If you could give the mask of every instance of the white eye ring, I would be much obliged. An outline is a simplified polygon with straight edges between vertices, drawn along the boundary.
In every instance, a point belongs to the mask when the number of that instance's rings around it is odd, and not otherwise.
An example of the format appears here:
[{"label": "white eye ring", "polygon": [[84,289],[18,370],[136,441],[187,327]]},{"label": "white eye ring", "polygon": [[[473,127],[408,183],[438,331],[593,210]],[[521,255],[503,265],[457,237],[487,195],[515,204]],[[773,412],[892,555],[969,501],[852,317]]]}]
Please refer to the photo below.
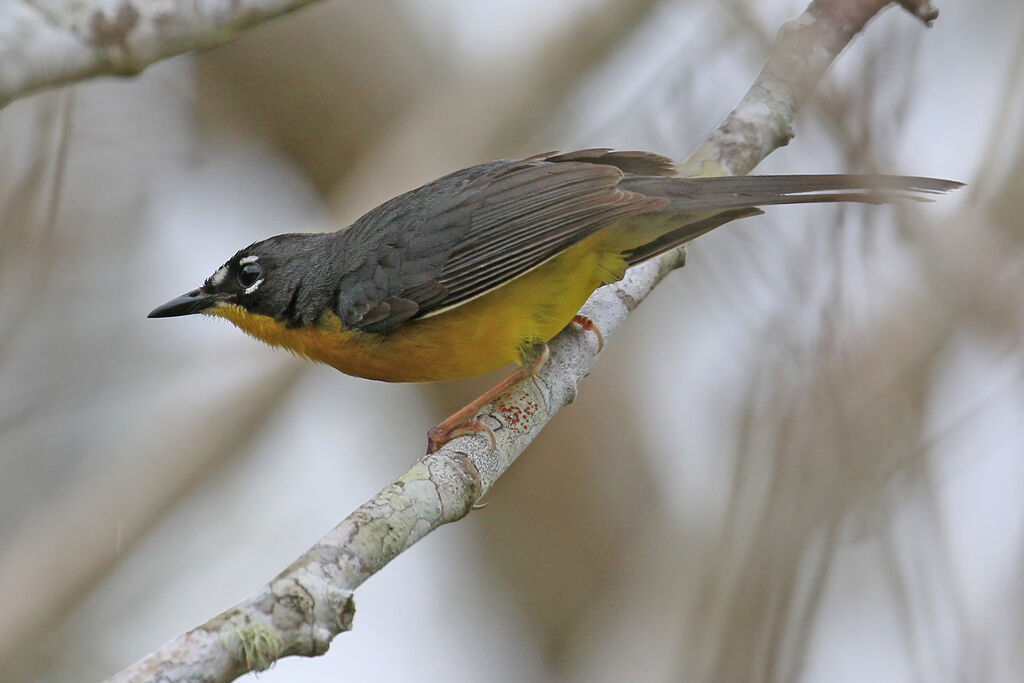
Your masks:
[{"label": "white eye ring", "polygon": [[239,269],[237,275],[238,284],[243,288],[246,293],[252,293],[264,278],[264,272],[261,266],[253,261],[244,264],[240,263]]}]

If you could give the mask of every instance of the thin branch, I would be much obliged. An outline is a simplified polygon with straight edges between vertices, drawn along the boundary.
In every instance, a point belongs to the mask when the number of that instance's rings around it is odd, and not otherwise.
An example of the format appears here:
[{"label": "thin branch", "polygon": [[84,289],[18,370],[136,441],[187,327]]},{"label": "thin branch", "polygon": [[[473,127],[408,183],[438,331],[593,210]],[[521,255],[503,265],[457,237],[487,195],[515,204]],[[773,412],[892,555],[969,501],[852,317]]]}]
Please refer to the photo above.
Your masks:
[{"label": "thin branch", "polygon": [[[247,671],[264,669],[284,655],[322,655],[335,635],[350,628],[354,611],[352,592],[369,577],[433,529],[464,517],[560,409],[574,399],[577,386],[597,358],[597,343],[592,334],[570,327],[550,343],[551,359],[538,376],[513,388],[484,410],[483,417],[493,428],[497,444],[492,451],[488,437],[477,435],[456,439],[435,454],[420,459],[406,474],[376,495],[260,591],[242,603],[178,638],[110,680],[117,682],[160,680],[229,681]],[[683,168],[687,173],[719,174],[748,172],[767,154],[790,139],[793,114],[836,56],[867,22],[889,3],[878,0],[815,0],[804,14],[783,26],[767,65],[740,104]],[[630,270],[622,282],[597,290],[582,310],[610,340],[632,312],[665,275],[684,263],[681,249]]]},{"label": "thin branch", "polygon": [[[796,112],[839,54],[868,21],[891,3],[887,0],[814,0],[804,13],[782,26],[767,62],[753,84],[735,108],[709,137],[680,168],[681,175],[698,176],[742,175],[750,172],[770,153],[789,142],[794,135],[792,127]],[[901,4],[928,24],[938,15],[927,0],[901,0]]]}]

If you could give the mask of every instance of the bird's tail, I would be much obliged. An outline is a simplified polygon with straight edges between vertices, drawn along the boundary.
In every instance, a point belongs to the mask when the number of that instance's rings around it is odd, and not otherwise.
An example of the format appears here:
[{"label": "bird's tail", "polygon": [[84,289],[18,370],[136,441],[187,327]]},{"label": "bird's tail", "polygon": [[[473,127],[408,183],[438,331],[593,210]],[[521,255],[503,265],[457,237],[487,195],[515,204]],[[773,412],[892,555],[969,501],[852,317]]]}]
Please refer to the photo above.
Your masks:
[{"label": "bird's tail", "polygon": [[907,200],[930,201],[930,196],[944,193],[962,186],[959,182],[933,178],[910,176],[840,174],[836,175],[782,175],[738,176],[688,179],[665,177],[627,175],[619,184],[619,188],[645,195],[665,198],[669,202],[657,212],[664,218],[677,215],[682,222],[652,240],[627,251],[626,257],[630,265],[646,260],[733,220],[763,213],[758,206],[813,203],[852,202],[878,204]]}]

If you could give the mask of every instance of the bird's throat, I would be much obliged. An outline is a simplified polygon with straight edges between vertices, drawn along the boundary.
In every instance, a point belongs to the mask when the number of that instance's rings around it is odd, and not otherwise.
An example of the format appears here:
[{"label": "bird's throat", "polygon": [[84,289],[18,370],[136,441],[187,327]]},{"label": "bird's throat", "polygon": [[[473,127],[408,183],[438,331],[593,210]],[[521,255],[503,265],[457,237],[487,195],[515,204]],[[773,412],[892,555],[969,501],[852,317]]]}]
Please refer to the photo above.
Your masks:
[{"label": "bird's throat", "polygon": [[386,381],[418,381],[414,379],[398,376],[393,377],[387,370],[389,359],[380,359],[379,354],[380,336],[345,328],[336,314],[326,311],[317,324],[305,326],[291,326],[270,316],[254,313],[237,304],[219,303],[203,313],[226,319],[251,336],[272,346],[281,347],[308,359],[330,365],[347,374]]}]

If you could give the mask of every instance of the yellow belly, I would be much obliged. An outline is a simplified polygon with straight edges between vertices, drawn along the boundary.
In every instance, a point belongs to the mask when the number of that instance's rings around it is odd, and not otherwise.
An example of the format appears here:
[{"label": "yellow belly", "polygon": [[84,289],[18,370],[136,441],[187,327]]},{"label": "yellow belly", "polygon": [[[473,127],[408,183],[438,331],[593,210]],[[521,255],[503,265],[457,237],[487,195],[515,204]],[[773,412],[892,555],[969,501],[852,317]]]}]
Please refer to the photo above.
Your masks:
[{"label": "yellow belly", "polygon": [[249,334],[269,344],[283,347],[307,358],[330,365],[347,374],[384,381],[415,382],[444,380],[479,375],[520,360],[523,346],[548,341],[566,326],[598,285],[621,278],[626,266],[617,248],[611,252],[603,246],[600,232],[533,270],[488,293],[439,314],[411,321],[385,334],[370,334],[343,328],[337,316],[329,312],[317,326],[290,329],[266,316],[250,314],[237,305],[225,304],[209,309],[208,313],[226,318]]}]

